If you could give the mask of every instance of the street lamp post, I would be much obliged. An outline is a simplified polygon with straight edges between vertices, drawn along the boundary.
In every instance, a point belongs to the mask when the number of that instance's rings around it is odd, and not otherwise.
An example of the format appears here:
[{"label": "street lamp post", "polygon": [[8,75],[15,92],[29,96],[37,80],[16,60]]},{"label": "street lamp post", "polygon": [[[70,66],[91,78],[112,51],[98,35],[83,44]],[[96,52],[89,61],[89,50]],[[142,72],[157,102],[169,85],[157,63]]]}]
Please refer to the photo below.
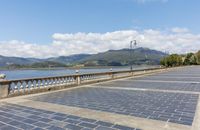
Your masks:
[{"label": "street lamp post", "polygon": [[[133,65],[131,61],[132,57],[133,59],[132,55],[133,51],[132,53],[133,47],[133,41],[130,41],[130,68],[131,72],[133,69]],[[134,46],[138,45],[137,44],[136,40],[134,40]]]}]

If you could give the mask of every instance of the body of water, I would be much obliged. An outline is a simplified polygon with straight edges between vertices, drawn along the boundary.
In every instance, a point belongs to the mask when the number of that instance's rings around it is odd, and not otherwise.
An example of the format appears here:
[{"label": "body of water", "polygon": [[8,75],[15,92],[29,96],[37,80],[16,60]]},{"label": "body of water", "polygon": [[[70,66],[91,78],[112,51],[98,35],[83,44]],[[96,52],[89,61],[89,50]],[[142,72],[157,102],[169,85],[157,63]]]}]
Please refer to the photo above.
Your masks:
[{"label": "body of water", "polygon": [[[74,74],[76,73],[76,69],[47,69],[41,70],[42,69],[38,70],[0,70],[0,74],[5,74],[7,80],[19,79],[30,78],[42,77],[57,76],[62,76],[67,75]],[[84,69],[79,69],[79,73],[83,74],[86,73],[92,73],[103,72],[107,72],[111,71],[111,69],[111,68],[82,68]],[[112,72],[113,71],[117,71],[130,70],[130,67],[114,67],[116,68],[112,68]],[[138,69],[142,69],[155,67],[157,66],[133,66],[133,69],[137,70]]]}]

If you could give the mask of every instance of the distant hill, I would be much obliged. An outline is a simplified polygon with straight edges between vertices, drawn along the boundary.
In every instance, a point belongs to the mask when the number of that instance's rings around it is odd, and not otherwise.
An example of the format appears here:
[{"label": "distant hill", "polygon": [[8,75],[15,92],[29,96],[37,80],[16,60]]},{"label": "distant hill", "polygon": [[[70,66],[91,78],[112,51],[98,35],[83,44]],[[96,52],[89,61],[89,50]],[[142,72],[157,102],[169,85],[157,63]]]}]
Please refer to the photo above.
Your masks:
[{"label": "distant hill", "polygon": [[153,50],[146,48],[137,48],[132,50],[128,49],[114,50],[109,50],[109,51],[92,55],[81,60],[82,63],[90,64],[105,65],[117,65],[117,66],[121,65],[138,64],[159,64],[161,58],[165,56],[166,56],[166,54],[160,51]]},{"label": "distant hill", "polygon": [[36,68],[43,68],[56,67],[66,67],[66,64],[60,63],[61,62],[48,61],[45,61],[41,62],[37,62],[30,65],[29,67]]},{"label": "distant hill", "polygon": [[40,65],[46,65],[47,67],[48,63],[50,65],[54,64],[53,65],[61,63],[60,64],[60,65],[67,64],[65,65],[69,64],[76,63],[82,59],[87,57],[91,55],[89,54],[79,54],[75,55],[67,56],[54,57],[45,59],[29,58],[15,57],[11,57],[1,56],[0,54],[0,67],[5,66],[19,66],[24,65],[28,66],[29,64],[29,66],[33,65],[34,66],[38,65],[42,66]]},{"label": "distant hill", "polygon": [[39,62],[44,61],[42,59],[30,58],[14,57],[10,57],[2,56],[0,54],[0,66],[6,66],[14,64],[25,65],[32,64],[36,62]]},{"label": "distant hill", "polygon": [[63,66],[64,67],[67,65],[74,65],[81,64],[87,66],[124,66],[132,64],[159,64],[161,58],[165,56],[166,56],[166,54],[160,51],[148,49],[149,48],[135,48],[137,49],[129,50],[131,49],[111,50],[96,54],[79,54],[67,56],[63,56],[55,57],[44,59],[30,58],[14,57],[10,57],[0,56],[0,67],[5,66],[17,66],[42,67],[55,66],[55,67],[59,66],[59,67]]},{"label": "distant hill", "polygon": [[78,62],[83,59],[88,57],[92,55],[89,54],[75,54],[77,55],[63,56],[56,57],[45,59],[48,61],[58,62],[61,63],[66,64],[70,64]]}]

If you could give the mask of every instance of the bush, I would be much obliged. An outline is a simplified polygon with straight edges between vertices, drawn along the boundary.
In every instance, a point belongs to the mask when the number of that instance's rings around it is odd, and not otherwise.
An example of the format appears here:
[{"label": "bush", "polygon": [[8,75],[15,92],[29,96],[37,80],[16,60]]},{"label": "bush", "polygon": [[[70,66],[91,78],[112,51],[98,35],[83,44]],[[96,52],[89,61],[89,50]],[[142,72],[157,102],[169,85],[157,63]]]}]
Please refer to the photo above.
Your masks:
[{"label": "bush", "polygon": [[182,57],[177,54],[173,54],[171,55],[170,55],[166,57],[165,56],[162,60],[161,58],[160,64],[161,62],[161,65],[168,67],[179,66],[183,64],[183,62]]},{"label": "bush", "polygon": [[197,62],[197,58],[195,54],[193,53],[188,53],[185,58],[184,63],[184,65],[197,65],[198,63]]},{"label": "bush", "polygon": [[200,51],[198,51],[198,52],[194,54],[195,53],[189,53],[185,55],[183,55],[173,54],[163,58],[162,60],[161,58],[160,64],[164,66],[169,67],[184,65],[200,65]]}]

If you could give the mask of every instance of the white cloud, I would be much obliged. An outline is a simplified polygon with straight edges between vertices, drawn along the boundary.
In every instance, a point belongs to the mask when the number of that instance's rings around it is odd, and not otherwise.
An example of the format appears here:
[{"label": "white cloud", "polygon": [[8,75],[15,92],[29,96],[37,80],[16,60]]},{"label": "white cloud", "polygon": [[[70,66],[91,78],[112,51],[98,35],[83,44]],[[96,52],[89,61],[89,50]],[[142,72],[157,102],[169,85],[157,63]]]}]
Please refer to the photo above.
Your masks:
[{"label": "white cloud", "polygon": [[175,33],[188,33],[190,31],[186,28],[182,28],[177,27],[173,28],[170,30]]},{"label": "white cloud", "polygon": [[41,58],[55,55],[56,53],[51,46],[52,45],[46,46],[48,45],[40,45],[31,43],[27,43],[22,41],[13,40],[11,41],[0,41],[0,55],[8,56],[12,56],[29,57],[41,57]]},{"label": "white cloud", "polygon": [[102,52],[106,51],[110,49],[117,49],[128,48],[130,40],[137,40],[138,46],[143,47],[147,47],[153,49],[170,52],[171,53],[184,53],[192,51],[193,52],[200,50],[200,34],[194,34],[181,28],[175,29],[174,28],[169,31],[163,31],[150,29],[141,31],[133,30],[124,30],[112,32],[102,33],[83,33],[79,32],[79,33],[70,34],[66,33],[67,34],[57,33],[53,34],[53,42],[47,45],[28,43],[21,41],[0,41],[0,55],[11,56],[32,57],[36,57],[43,58],[55,56],[68,55],[82,53],[95,53]]}]

